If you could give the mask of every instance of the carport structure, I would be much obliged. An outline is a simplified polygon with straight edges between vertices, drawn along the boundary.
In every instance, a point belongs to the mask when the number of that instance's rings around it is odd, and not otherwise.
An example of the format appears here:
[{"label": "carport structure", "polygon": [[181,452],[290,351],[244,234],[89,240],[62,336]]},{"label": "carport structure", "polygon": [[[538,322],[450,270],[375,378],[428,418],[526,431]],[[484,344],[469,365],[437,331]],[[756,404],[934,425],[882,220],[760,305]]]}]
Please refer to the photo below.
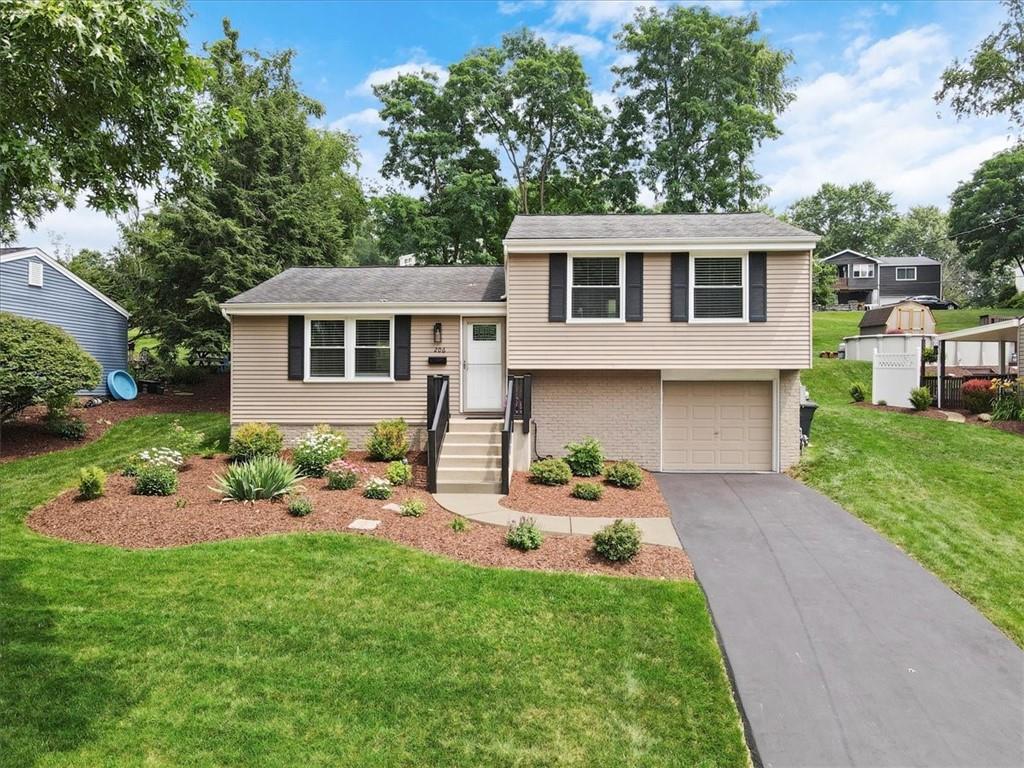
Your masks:
[{"label": "carport structure", "polygon": [[1018,360],[1018,373],[1020,363],[1021,351],[1024,346],[1024,317],[1016,317],[975,327],[958,330],[938,336],[938,375],[936,385],[937,404],[940,409],[943,405],[944,382],[946,378],[946,341],[964,341],[993,342],[999,344],[999,376],[1004,377],[1016,377],[1008,371],[1009,353],[1010,345],[1014,345]]}]

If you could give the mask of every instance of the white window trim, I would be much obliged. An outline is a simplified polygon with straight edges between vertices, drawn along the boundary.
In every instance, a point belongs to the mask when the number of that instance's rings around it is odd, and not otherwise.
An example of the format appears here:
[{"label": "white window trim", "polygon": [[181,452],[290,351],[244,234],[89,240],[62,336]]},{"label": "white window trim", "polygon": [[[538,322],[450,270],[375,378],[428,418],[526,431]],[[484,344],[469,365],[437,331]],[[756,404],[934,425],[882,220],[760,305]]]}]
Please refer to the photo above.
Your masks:
[{"label": "white window trim", "polygon": [[[748,252],[740,253],[691,254],[690,263],[689,288],[689,322],[699,324],[744,324],[749,323],[749,275]],[[695,318],[695,305],[694,301],[695,285],[695,264],[698,259],[709,259],[712,258],[741,258],[742,290],[742,310],[743,314],[741,318]]]},{"label": "white window trim", "polygon": [[[566,322],[581,324],[612,324],[625,323],[625,252],[617,254],[601,253],[582,253],[570,255],[568,260],[566,280],[567,285],[566,312]],[[618,305],[620,315],[616,318],[576,318],[572,317],[573,269],[573,264],[576,258],[619,258],[619,300]]]},{"label": "white window trim", "polygon": [[[875,277],[875,264],[851,264],[851,279],[870,279]],[[868,270],[867,274],[857,274],[858,270],[862,270],[867,269]]]},{"label": "white window trim", "polygon": [[[394,335],[395,323],[394,316],[323,315],[305,316],[304,351],[304,382],[317,383],[379,383],[394,382],[394,370],[395,358]],[[311,324],[312,320],[341,320],[346,322],[345,331],[345,377],[330,377],[310,376],[310,362]],[[390,373],[387,377],[376,376],[370,377],[355,375],[356,321],[363,320],[383,320],[389,320]]]},{"label": "white window trim", "polygon": [[[917,266],[897,266],[895,269],[895,281],[917,281]],[[901,278],[899,275],[901,270],[910,270],[913,275],[910,277],[905,277]]]}]

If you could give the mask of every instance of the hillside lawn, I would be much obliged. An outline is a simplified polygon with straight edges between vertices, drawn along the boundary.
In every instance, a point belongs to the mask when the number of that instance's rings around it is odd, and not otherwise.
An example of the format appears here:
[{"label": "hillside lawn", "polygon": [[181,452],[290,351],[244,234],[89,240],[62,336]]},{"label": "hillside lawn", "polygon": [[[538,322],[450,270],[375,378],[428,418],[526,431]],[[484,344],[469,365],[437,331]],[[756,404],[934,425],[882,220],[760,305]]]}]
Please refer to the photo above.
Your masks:
[{"label": "hillside lawn", "polygon": [[[479,568],[358,535],[294,534],[160,550],[132,551],[46,539],[24,527],[25,513],[75,482],[79,467],[95,463],[113,471],[132,452],[160,443],[174,416],[146,416],[117,424],[96,443],[0,465],[0,753],[4,765],[69,766],[398,766],[747,766],[750,760],[702,592],[696,584]],[[220,414],[187,414],[180,421],[226,442],[228,421]]]},{"label": "hillside lawn", "polygon": [[[814,358],[814,368],[801,374],[812,399],[820,404],[813,423],[812,440],[795,474],[883,533],[979,608],[1013,640],[1024,648],[1024,505],[1024,437],[981,426],[950,423],[907,414],[877,411],[851,404],[848,387],[856,381],[870,389],[871,363]],[[831,312],[814,314],[814,350],[833,349],[843,335],[855,335],[860,312]],[[936,311],[940,333],[977,324],[979,313],[1014,315],[1012,310],[971,310]]]}]

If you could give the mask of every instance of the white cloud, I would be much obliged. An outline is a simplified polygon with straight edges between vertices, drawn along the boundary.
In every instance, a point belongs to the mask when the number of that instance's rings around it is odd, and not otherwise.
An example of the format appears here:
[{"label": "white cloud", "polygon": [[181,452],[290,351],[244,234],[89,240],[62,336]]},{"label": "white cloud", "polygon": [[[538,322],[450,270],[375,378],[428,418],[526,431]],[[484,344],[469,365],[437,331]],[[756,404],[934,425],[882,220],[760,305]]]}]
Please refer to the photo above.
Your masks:
[{"label": "white cloud", "polygon": [[[53,256],[59,248],[62,253],[68,250],[75,252],[83,248],[105,251],[117,244],[119,237],[119,220],[86,206],[84,194],[79,196],[75,208],[71,209],[61,206],[41,218],[34,230],[25,225],[19,226],[13,243],[25,247],[39,247]],[[145,211],[152,207],[156,189],[143,189],[138,196],[141,211]]]},{"label": "white cloud", "polygon": [[822,31],[814,31],[816,32],[800,33],[792,36],[786,39],[784,42],[791,45],[812,44],[819,42],[825,37],[825,33]]},{"label": "white cloud", "polygon": [[444,67],[427,61],[411,61],[372,71],[367,76],[359,85],[349,91],[349,95],[356,95],[373,96],[372,86],[381,85],[391,81],[404,74],[414,74],[424,71],[436,75],[442,84],[448,79],[448,72]]},{"label": "white cloud", "polygon": [[545,5],[545,0],[517,0],[515,1],[503,0],[498,1],[498,12],[503,15],[515,15],[527,10],[541,7]]},{"label": "white cloud", "polygon": [[[735,13],[748,9],[749,3],[745,0],[679,0],[669,3],[658,0],[560,0],[555,5],[555,11],[550,21],[555,25],[573,24],[583,22],[587,30],[592,32],[610,26],[616,27],[633,18],[636,9],[643,7],[674,5],[705,5],[716,11],[726,13]],[[771,0],[765,0],[757,4],[758,9],[777,4]]]},{"label": "white cloud", "polygon": [[582,57],[596,57],[605,51],[605,42],[593,36],[583,34],[566,32],[549,29],[543,29],[538,32],[551,46],[563,46],[572,48]]},{"label": "white cloud", "polygon": [[328,127],[333,130],[358,132],[359,128],[370,129],[376,129],[384,124],[377,109],[371,108],[367,108],[356,112],[351,113],[331,122]]}]

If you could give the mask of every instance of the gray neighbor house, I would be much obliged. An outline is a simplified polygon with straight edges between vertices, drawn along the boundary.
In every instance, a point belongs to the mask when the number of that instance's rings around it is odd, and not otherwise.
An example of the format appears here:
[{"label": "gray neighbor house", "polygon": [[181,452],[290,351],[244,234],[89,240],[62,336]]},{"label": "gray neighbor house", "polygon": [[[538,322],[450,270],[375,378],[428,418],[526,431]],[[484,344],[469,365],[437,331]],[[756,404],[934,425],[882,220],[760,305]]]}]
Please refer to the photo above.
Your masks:
[{"label": "gray neighbor house", "polygon": [[933,258],[920,256],[904,257],[879,257],[869,256],[847,248],[821,260],[836,265],[838,273],[836,287],[838,304],[859,303],[877,305],[894,304],[910,296],[930,295],[942,298],[942,264]]}]

